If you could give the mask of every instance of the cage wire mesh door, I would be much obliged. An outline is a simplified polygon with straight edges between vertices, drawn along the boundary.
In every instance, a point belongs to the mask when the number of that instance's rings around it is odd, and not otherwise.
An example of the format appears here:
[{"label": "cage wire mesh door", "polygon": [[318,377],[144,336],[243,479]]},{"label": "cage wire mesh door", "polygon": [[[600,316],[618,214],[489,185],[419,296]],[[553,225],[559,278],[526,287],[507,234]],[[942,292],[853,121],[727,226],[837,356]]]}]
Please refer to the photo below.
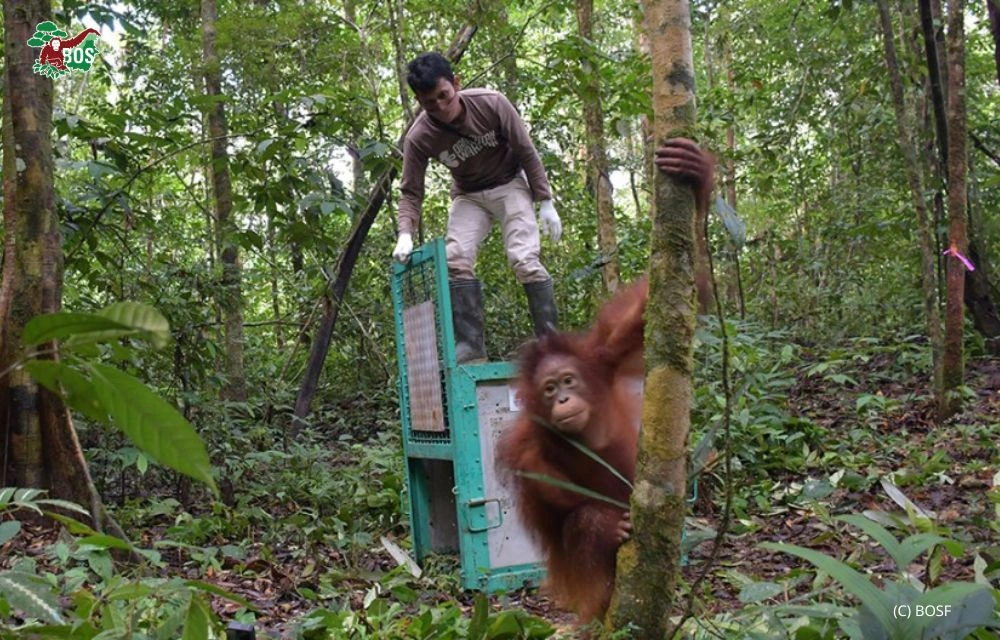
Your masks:
[{"label": "cage wire mesh door", "polygon": [[513,384],[515,369],[511,363],[501,362],[457,366],[443,240],[438,239],[415,250],[406,265],[393,264],[392,288],[397,336],[400,406],[413,548],[419,563],[430,553],[459,552],[462,587],[487,591],[508,590],[527,584],[537,584],[543,576],[541,553],[519,521],[509,488],[494,467],[495,444],[516,418],[518,409]]}]

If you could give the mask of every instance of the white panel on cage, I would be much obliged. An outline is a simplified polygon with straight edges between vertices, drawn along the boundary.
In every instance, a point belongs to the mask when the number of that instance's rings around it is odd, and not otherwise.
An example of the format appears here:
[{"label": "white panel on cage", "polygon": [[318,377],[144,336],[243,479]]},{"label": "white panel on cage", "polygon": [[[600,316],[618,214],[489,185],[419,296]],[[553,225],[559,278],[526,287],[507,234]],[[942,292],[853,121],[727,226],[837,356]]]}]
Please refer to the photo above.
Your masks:
[{"label": "white panel on cage", "polygon": [[505,430],[512,427],[516,420],[519,409],[512,383],[502,382],[479,383],[476,390],[484,491],[487,502],[486,521],[492,522],[500,521],[500,525],[489,530],[487,537],[491,566],[495,568],[541,562],[543,555],[520,520],[509,479],[498,473],[495,467],[495,459],[497,443]]}]

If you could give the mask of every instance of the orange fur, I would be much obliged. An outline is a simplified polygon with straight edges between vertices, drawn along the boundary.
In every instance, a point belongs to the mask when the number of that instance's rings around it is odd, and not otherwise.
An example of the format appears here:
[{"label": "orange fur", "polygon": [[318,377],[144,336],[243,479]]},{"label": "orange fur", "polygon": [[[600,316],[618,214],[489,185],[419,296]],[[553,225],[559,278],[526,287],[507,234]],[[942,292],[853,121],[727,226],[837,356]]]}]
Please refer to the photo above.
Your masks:
[{"label": "orange fur", "polygon": [[[645,277],[608,301],[600,310],[591,331],[583,334],[551,334],[529,344],[523,352],[518,383],[524,406],[515,426],[501,440],[498,457],[501,467],[513,472],[524,471],[538,473],[573,483],[627,504],[631,493],[629,486],[534,420],[537,416],[548,421],[550,409],[535,381],[535,372],[547,358],[558,357],[575,364],[587,393],[592,414],[578,439],[603,444],[595,452],[631,482],[634,475],[642,397],[634,391],[634,379],[643,373],[643,320],[649,285]],[[584,623],[604,615],[614,587],[616,553],[621,541],[622,522],[627,513],[617,506],[542,482],[513,475],[519,516],[541,545],[546,558],[548,577],[545,586],[559,605],[574,610]]]}]

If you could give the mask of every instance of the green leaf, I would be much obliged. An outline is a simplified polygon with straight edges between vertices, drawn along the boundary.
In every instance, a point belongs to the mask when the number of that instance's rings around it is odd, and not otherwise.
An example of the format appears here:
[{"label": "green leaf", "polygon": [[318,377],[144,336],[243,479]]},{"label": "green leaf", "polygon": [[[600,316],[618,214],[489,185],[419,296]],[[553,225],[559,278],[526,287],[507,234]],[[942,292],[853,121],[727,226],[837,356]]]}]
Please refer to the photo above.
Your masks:
[{"label": "green leaf", "polygon": [[91,161],[87,162],[89,173],[92,179],[98,180],[105,175],[114,175],[120,173],[117,167],[108,163],[97,161]]},{"label": "green leaf", "polygon": [[933,519],[934,513],[923,509],[914,503],[887,477],[883,477],[880,482],[881,485],[888,496],[909,514],[915,514],[919,517]]},{"label": "green leaf", "polygon": [[634,486],[616,469],[612,465],[601,458],[597,454],[575,439],[571,438],[539,416],[531,416],[532,421],[560,437],[566,442],[599,464],[606,469],[623,483],[631,490]]},{"label": "green leaf", "polygon": [[541,482],[588,497],[603,501],[626,510],[630,508],[628,504],[624,503],[571,482],[566,481],[543,474],[531,472],[517,471],[516,475],[529,479]]},{"label": "green leaf", "polygon": [[475,600],[474,609],[468,630],[468,636],[469,640],[482,640],[486,633],[489,620],[489,610],[488,603],[484,594],[478,593]]},{"label": "green leaf", "polygon": [[1,546],[15,537],[20,530],[21,524],[18,520],[0,522],[0,546]]},{"label": "green leaf", "polygon": [[113,319],[93,314],[60,312],[36,316],[27,322],[23,334],[23,340],[26,345],[35,345],[57,339],[98,332],[111,331],[128,331],[129,327],[118,322]]},{"label": "green leaf", "polygon": [[167,617],[156,631],[156,640],[174,640],[179,636],[178,631],[187,617],[190,606],[191,596],[191,592],[185,592],[182,597],[183,599],[180,606],[176,609]]},{"label": "green leaf", "polygon": [[126,301],[113,304],[97,313],[103,317],[140,331],[144,338],[148,339],[154,347],[159,348],[166,346],[170,338],[169,322],[155,307],[139,303]]},{"label": "green leaf", "polygon": [[785,588],[782,585],[771,582],[754,582],[743,586],[738,597],[740,602],[744,604],[754,603],[774,597],[783,593]]},{"label": "green leaf", "polygon": [[145,453],[158,462],[207,485],[217,495],[218,491],[211,473],[210,461],[203,442],[193,428],[177,410],[132,376],[110,366],[95,363],[89,365],[95,392],[117,426]]},{"label": "green leaf", "polygon": [[210,619],[211,615],[200,597],[192,597],[188,609],[187,617],[184,623],[183,640],[209,640]]},{"label": "green leaf", "polygon": [[851,514],[836,518],[859,528],[886,550],[893,559],[898,569],[903,570],[909,565],[909,560],[903,562],[906,558],[897,539],[883,526],[861,515]]},{"label": "green leaf", "polygon": [[65,515],[53,512],[46,511],[45,515],[59,522],[64,525],[71,535],[101,535],[95,530],[88,525]]},{"label": "green leaf", "polygon": [[63,624],[58,607],[58,596],[46,582],[34,574],[14,571],[10,571],[0,574],[0,593],[15,609],[19,609],[32,616],[56,624]]},{"label": "green leaf", "polygon": [[88,545],[103,549],[116,549],[126,551],[132,551],[133,545],[127,541],[114,536],[103,534],[86,536],[78,540],[78,544],[83,545]]},{"label": "green leaf", "polygon": [[824,554],[807,548],[781,543],[763,543],[761,547],[769,550],[786,553],[803,558],[841,583],[844,589],[859,599],[862,603],[890,634],[898,628],[892,616],[892,603],[886,594],[875,586],[862,574],[842,562]]},{"label": "green leaf", "polygon": [[211,583],[195,580],[188,580],[183,583],[190,588],[197,589],[228,600],[256,613],[260,613],[259,609],[247,600],[240,596]]},{"label": "green leaf", "polygon": [[65,403],[91,420],[98,423],[106,424],[108,420],[107,411],[101,406],[90,379],[66,363],[47,360],[33,360],[25,363],[25,368],[32,378],[51,391],[61,396]]},{"label": "green leaf", "polygon": [[989,588],[974,583],[947,583],[923,594],[913,602],[913,606],[935,607],[934,611],[943,615],[929,615],[914,618],[920,624],[923,638],[963,638],[973,631],[989,624],[993,621],[996,604]]}]

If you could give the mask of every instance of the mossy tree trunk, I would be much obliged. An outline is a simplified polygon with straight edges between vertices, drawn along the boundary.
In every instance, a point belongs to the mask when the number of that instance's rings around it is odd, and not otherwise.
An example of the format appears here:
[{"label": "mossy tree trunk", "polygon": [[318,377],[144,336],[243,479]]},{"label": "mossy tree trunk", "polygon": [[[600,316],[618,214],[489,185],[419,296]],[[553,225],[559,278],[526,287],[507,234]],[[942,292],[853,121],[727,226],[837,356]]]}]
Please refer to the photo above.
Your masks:
[{"label": "mossy tree trunk", "polygon": [[601,94],[600,62],[593,45],[593,0],[577,0],[576,5],[577,24],[582,46],[587,47],[587,54],[583,63],[587,79],[579,88],[586,131],[589,180],[596,204],[597,216],[598,246],[605,261],[602,270],[602,280],[605,291],[614,292],[618,287],[620,275],[612,195],[607,156],[604,140],[603,112]]},{"label": "mossy tree trunk", "polygon": [[[685,514],[687,444],[692,400],[692,342],[696,321],[695,268],[695,200],[692,188],[657,171],[655,182],[655,214],[651,238],[650,285],[645,344],[647,366],[644,406],[634,491],[631,502],[633,537],[619,552],[616,589],[607,621],[618,629],[630,623],[638,628],[637,638],[664,638],[668,633],[679,573],[680,543]],[[646,0],[645,7],[650,37],[653,77],[654,138],[657,145],[672,136],[689,135],[695,120],[689,2],[685,0]]]},{"label": "mossy tree trunk", "polygon": [[0,380],[0,459],[7,462],[6,468],[0,468],[0,485],[48,489],[51,496],[73,501],[90,510],[99,529],[110,523],[91,479],[68,411],[58,397],[40,388],[22,368],[11,366],[28,357],[53,357],[54,344],[25,348],[21,342],[25,325],[32,317],[60,310],[63,275],[63,257],[53,182],[52,133],[53,79],[32,73],[37,51],[27,45],[38,24],[52,19],[50,0],[4,0],[3,9],[5,39],[3,118],[4,261],[0,291],[0,371],[8,371]]},{"label": "mossy tree trunk", "polygon": [[221,259],[222,272],[216,297],[223,316],[227,382],[221,393],[223,400],[246,401],[247,394],[244,370],[243,333],[242,269],[235,237],[236,226],[233,214],[233,203],[229,168],[227,128],[222,90],[221,64],[216,49],[216,32],[217,8],[215,0],[202,0],[201,6],[203,59],[205,87],[206,94],[212,98],[207,114],[208,130],[212,140],[210,168],[215,217],[216,247]]}]

